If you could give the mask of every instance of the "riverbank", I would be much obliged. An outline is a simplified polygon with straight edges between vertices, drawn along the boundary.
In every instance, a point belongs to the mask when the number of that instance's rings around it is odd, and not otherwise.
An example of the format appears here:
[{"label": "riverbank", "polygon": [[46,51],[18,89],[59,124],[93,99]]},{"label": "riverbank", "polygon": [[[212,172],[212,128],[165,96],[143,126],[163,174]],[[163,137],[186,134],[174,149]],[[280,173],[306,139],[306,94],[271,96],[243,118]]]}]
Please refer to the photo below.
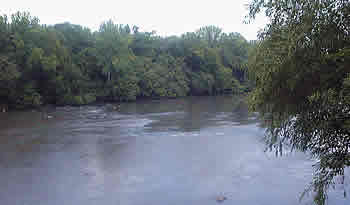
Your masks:
[{"label": "riverbank", "polygon": [[[220,28],[213,26],[205,26],[193,32],[186,32],[183,36],[162,37],[153,32],[141,32],[136,29],[132,31],[128,25],[117,24],[112,21],[107,21],[102,23],[99,30],[94,32],[81,26],[68,23],[52,25],[40,25],[37,17],[32,16],[26,12],[17,12],[9,17],[5,15],[0,16],[0,26],[3,36],[0,40],[0,103],[9,105],[9,109],[17,109],[37,107],[48,104],[63,105],[84,105],[93,103],[102,98],[107,98],[117,102],[134,101],[141,97],[147,97],[162,96],[171,98],[192,95],[211,95],[224,93],[228,91],[235,93],[244,89],[244,84],[248,82],[246,70],[247,64],[248,52],[253,45],[238,33],[224,33]],[[208,36],[216,36],[216,40],[210,42]]]},{"label": "riverbank", "polygon": [[95,98],[95,100],[94,101],[90,101],[83,103],[85,101],[80,101],[75,103],[61,104],[42,104],[37,106],[23,107],[17,107],[9,105],[0,105],[0,114],[2,111],[2,113],[14,111],[38,110],[42,110],[46,107],[53,107],[58,106],[56,107],[71,106],[80,106],[95,105],[108,104],[112,104],[112,106],[115,106],[115,110],[119,109],[118,106],[122,103],[143,102],[153,100],[160,100],[175,99],[179,99],[189,97],[195,97],[226,96],[238,96],[236,95],[242,96],[242,98],[246,96],[247,92],[240,92],[236,94],[231,93],[231,94],[228,93],[216,95],[193,95],[177,97],[158,96],[156,97],[139,97],[134,100],[124,101],[119,101],[113,100],[109,98]]}]

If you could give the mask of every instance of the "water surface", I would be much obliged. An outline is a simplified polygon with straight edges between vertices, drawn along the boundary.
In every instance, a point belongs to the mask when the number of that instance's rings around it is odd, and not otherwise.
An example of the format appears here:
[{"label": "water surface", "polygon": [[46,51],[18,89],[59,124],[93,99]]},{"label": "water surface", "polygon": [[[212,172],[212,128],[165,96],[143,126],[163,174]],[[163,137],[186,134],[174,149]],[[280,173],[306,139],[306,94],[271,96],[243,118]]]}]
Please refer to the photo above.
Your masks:
[{"label": "water surface", "polygon": [[[217,204],[216,197],[222,195],[228,198],[222,204],[243,205],[270,205],[277,204],[292,205],[299,204],[298,197],[305,187],[312,179],[312,162],[306,155],[299,153],[289,153],[277,158],[271,153],[266,153],[263,141],[264,130],[254,114],[249,115],[244,104],[239,97],[192,97],[168,100],[154,100],[123,104],[117,112],[112,105],[101,105],[93,106],[49,108],[44,111],[53,117],[49,119],[43,114],[36,111],[0,113],[0,205],[108,205],[112,204],[121,205],[206,205]],[[349,200],[343,198],[341,190],[334,190],[330,196],[330,204],[342,205],[349,204]],[[310,199],[306,198],[301,204],[310,204]]]}]

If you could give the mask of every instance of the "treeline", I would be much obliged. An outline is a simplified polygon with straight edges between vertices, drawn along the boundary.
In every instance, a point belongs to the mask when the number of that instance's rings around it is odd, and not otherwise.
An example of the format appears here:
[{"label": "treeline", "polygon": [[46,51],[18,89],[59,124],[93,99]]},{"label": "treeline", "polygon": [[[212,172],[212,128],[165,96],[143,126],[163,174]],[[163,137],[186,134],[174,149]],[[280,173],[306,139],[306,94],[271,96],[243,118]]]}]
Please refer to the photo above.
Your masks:
[{"label": "treeline", "polygon": [[140,32],[138,26],[133,26],[117,24],[110,20],[101,24],[98,31],[92,32],[90,29],[68,23],[57,24],[52,26],[41,25],[38,18],[24,12],[17,12],[9,17],[5,15],[0,16],[0,105],[6,105],[12,108],[21,108],[37,106],[44,104],[69,105],[78,105],[90,103],[97,100],[112,101],[128,101],[143,97],[174,97],[190,95],[213,95],[225,92],[240,92],[247,88],[245,81],[245,69],[249,44],[239,33],[223,33],[221,29],[214,26],[209,26],[201,28],[195,32],[186,33],[181,36],[163,37],[157,36],[155,32]]}]

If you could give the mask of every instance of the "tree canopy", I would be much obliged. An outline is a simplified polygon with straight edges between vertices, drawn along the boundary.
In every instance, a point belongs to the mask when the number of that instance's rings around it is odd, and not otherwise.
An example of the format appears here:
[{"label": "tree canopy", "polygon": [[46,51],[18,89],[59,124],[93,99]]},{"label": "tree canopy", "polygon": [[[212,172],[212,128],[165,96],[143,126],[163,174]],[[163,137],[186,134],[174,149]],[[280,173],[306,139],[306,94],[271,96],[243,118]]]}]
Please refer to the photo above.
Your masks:
[{"label": "tree canopy", "polygon": [[325,204],[327,197],[327,190],[334,182],[336,177],[344,178],[344,169],[350,165],[350,155],[349,151],[350,145],[350,2],[343,0],[321,0],[317,1],[301,0],[254,0],[250,2],[248,20],[253,20],[260,11],[264,11],[269,20],[268,26],[259,34],[259,39],[255,44],[254,48],[249,57],[249,75],[256,86],[248,99],[252,110],[260,111],[264,116],[269,118],[268,128],[269,136],[268,141],[271,147],[281,149],[283,145],[288,144],[293,148],[309,152],[319,160],[316,166],[316,173],[312,184],[309,190],[315,193],[314,197],[316,204]]},{"label": "tree canopy", "polygon": [[0,105],[7,105],[11,108],[26,108],[44,104],[69,105],[79,105],[93,102],[97,100],[112,101],[128,101],[143,97],[176,97],[190,95],[212,95],[227,92],[240,92],[246,90],[245,79],[247,58],[250,45],[239,33],[224,33],[220,28],[213,26],[203,27],[194,32],[189,32],[180,36],[162,37],[153,32],[141,32],[139,27],[114,23],[110,20],[103,22],[97,31],[93,32],[89,29],[79,25],[71,24],[67,22],[54,25],[41,25],[39,19],[26,12],[17,12],[9,17],[5,15],[0,16]]}]

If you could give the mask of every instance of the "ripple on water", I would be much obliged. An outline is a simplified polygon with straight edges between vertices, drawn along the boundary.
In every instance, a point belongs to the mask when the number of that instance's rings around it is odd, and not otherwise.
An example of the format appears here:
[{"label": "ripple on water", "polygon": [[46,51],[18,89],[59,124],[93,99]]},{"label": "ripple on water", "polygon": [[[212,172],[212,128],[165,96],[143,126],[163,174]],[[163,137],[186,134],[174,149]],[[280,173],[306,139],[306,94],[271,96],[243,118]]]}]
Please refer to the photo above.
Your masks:
[{"label": "ripple on water", "polygon": [[[265,132],[257,126],[254,117],[250,117],[245,111],[232,109],[232,100],[227,98],[206,98],[202,97],[168,101],[160,103],[137,103],[123,104],[120,112],[105,106],[66,107],[56,109],[52,114],[54,118],[46,121],[35,129],[32,125],[35,120],[40,121],[41,117],[31,113],[14,116],[9,123],[5,120],[9,127],[1,131],[0,146],[0,205],[11,205],[23,204],[32,205],[42,204],[59,205],[84,204],[88,205],[103,204],[128,204],[133,205],[156,204],[193,204],[210,205],[217,204],[216,199],[220,195],[228,198],[222,204],[257,204],[261,205],[276,204],[293,205],[298,203],[298,195],[312,178],[311,162],[303,155],[284,155],[278,158],[273,154],[263,152],[264,148],[261,138]],[[332,204],[343,205],[347,204],[344,199],[333,198]],[[21,144],[23,151],[11,148],[17,144]],[[23,135],[27,140],[21,140],[17,135]],[[180,101],[181,107],[177,106]]]}]

